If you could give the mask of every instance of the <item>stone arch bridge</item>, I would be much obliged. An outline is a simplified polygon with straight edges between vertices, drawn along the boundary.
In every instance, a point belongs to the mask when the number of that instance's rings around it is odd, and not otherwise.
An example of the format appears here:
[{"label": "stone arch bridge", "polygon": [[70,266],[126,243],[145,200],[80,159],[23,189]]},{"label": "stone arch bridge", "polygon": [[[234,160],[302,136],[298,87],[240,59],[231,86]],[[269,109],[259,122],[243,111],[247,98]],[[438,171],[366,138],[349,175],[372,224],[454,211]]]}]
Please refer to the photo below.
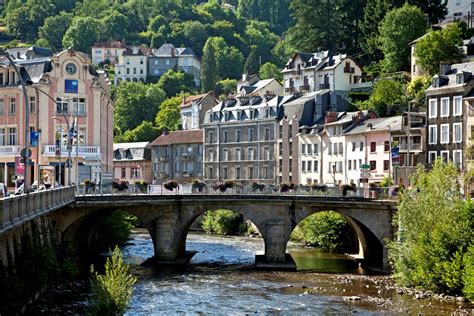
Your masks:
[{"label": "stone arch bridge", "polygon": [[[229,209],[243,215],[245,219],[253,222],[260,232],[264,240],[265,252],[263,256],[257,258],[257,266],[277,268],[285,268],[294,267],[291,257],[286,254],[287,243],[294,228],[303,220],[309,216],[320,211],[331,210],[342,214],[354,230],[358,237],[360,255],[368,265],[388,269],[388,259],[385,241],[393,237],[392,218],[396,208],[396,201],[374,200],[358,197],[302,196],[288,195],[270,196],[245,194],[227,195],[116,195],[74,196],[41,211],[33,211],[25,220],[31,220],[40,216],[47,216],[57,223],[63,242],[70,242],[79,249],[85,250],[93,248],[99,234],[96,229],[99,223],[115,210],[123,209],[138,217],[141,226],[149,231],[153,242],[155,255],[153,259],[158,264],[176,264],[185,262],[189,258],[186,249],[186,237],[193,222],[205,211],[219,209]],[[7,229],[0,230],[0,236],[16,233],[13,219]],[[5,241],[9,240],[8,236],[0,239],[0,249],[5,250]],[[24,205],[33,207],[34,203],[25,202]],[[3,224],[5,229],[5,213]]]}]

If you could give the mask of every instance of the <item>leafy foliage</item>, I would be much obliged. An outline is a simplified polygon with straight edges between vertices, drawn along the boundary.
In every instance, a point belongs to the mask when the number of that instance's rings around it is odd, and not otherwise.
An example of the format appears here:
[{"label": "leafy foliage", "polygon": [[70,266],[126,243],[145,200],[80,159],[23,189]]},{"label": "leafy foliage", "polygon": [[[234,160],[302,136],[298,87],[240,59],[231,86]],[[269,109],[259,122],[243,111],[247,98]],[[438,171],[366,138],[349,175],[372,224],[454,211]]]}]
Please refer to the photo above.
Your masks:
[{"label": "leafy foliage", "polygon": [[62,46],[62,40],[72,21],[73,17],[71,13],[60,12],[62,13],[56,16],[51,16],[45,19],[43,25],[39,29],[39,39],[44,41],[43,45],[50,48],[53,51],[57,51],[61,50]]},{"label": "leafy foliage", "polygon": [[347,222],[340,214],[330,211],[326,211],[311,215],[300,223],[293,232],[291,236],[292,240],[298,241],[325,251],[336,252],[350,252],[354,250],[355,246],[355,235],[347,232],[353,231],[349,224]]},{"label": "leafy foliage", "polygon": [[122,254],[119,248],[117,246],[112,252],[111,257],[107,258],[105,266],[105,274],[101,275],[95,271],[93,265],[91,268],[91,272],[92,276],[91,285],[93,295],[92,306],[93,314],[98,315],[122,315],[126,311],[133,292],[133,285],[136,283],[137,279],[130,274],[128,264],[124,263]]},{"label": "leafy foliage", "polygon": [[373,92],[368,101],[362,102],[360,109],[374,109],[378,115],[382,117],[396,114],[402,112],[405,107],[407,101],[405,93],[405,87],[402,83],[397,80],[389,79],[381,79],[375,84]]},{"label": "leafy foliage", "polygon": [[91,17],[77,17],[73,19],[73,20],[71,25],[66,32],[63,38],[62,43],[64,47],[71,47],[76,50],[83,52],[89,52],[92,45],[97,42],[100,37],[100,33],[102,28],[102,25],[99,20]]},{"label": "leafy foliage", "polygon": [[147,121],[143,121],[142,123],[132,130],[128,130],[121,136],[113,138],[117,142],[140,142],[151,141],[158,137],[161,133],[159,128],[155,127],[151,122]]},{"label": "leafy foliage", "polygon": [[469,294],[473,287],[472,270],[465,268],[465,263],[472,254],[466,251],[473,246],[474,206],[471,200],[464,200],[459,191],[459,174],[454,164],[444,164],[441,160],[437,160],[431,171],[427,172],[420,167],[412,179],[413,187],[404,191],[400,201],[398,213],[395,215],[393,223],[398,229],[398,241],[389,242],[389,256],[395,271],[395,277],[399,283],[409,286],[418,286],[428,289],[456,294],[460,293],[464,287]]},{"label": "leafy foliage", "polygon": [[160,109],[156,117],[155,122],[158,128],[162,130],[166,129],[170,131],[173,131],[178,129],[180,122],[180,116],[179,105],[181,104],[182,100],[180,96],[178,96],[167,99],[161,104]]},{"label": "leafy foliage", "polygon": [[458,48],[462,45],[462,31],[458,24],[452,24],[441,30],[429,32],[425,37],[421,39],[416,43],[415,56],[419,65],[427,74],[434,75],[438,70],[440,63],[447,63],[451,64],[460,61],[463,55],[462,49]]},{"label": "leafy foliage", "polygon": [[425,93],[426,89],[430,86],[431,82],[431,77],[429,76],[422,76],[412,79],[412,80],[407,86],[407,93],[410,100],[413,101],[415,106],[420,107],[424,107],[425,105]]},{"label": "leafy foliage", "polygon": [[280,70],[275,64],[268,62],[261,66],[259,72],[259,76],[262,80],[274,78],[280,81],[284,80],[283,79],[283,76]]},{"label": "leafy foliage", "polygon": [[236,235],[242,232],[241,229],[243,223],[243,219],[242,215],[230,210],[218,209],[220,210],[206,212],[201,223],[203,230],[207,233],[222,235]]},{"label": "leafy foliage", "polygon": [[177,95],[182,92],[189,92],[194,86],[194,80],[193,76],[189,74],[182,71],[174,71],[170,69],[161,76],[158,82],[157,86],[161,89],[166,92],[167,97],[173,97]]},{"label": "leafy foliage", "polygon": [[123,245],[129,238],[132,230],[137,224],[137,218],[123,210],[118,210],[111,214],[100,226],[98,230],[102,236],[101,239],[102,246],[99,248],[105,249],[119,245]]},{"label": "leafy foliage", "polygon": [[421,9],[415,6],[410,6],[407,3],[400,8],[394,9],[388,12],[382,21],[379,30],[380,34],[378,40],[382,52],[384,56],[383,65],[386,71],[391,72],[409,69],[410,61],[410,47],[409,43],[421,36],[425,33],[427,26],[425,17]]}]

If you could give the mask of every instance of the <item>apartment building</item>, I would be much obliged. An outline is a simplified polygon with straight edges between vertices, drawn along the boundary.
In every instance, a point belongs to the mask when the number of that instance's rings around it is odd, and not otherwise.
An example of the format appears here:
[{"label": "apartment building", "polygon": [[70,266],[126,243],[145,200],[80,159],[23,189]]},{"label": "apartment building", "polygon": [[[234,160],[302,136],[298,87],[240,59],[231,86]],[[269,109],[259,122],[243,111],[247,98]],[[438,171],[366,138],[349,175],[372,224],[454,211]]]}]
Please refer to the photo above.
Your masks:
[{"label": "apartment building", "polygon": [[151,149],[147,146],[149,142],[133,142],[131,143],[117,143],[113,144],[113,157],[114,179],[121,181],[126,181],[132,184],[138,181],[143,180],[150,184],[152,183]]},{"label": "apartment building", "polygon": [[290,59],[282,71],[283,75],[283,82],[285,93],[298,93],[311,92],[323,90],[330,90],[344,96],[352,88],[353,84],[357,83],[362,76],[362,70],[360,65],[351,57],[346,54],[333,55],[328,51],[323,51],[312,53],[296,52]]},{"label": "apartment building", "polygon": [[218,101],[215,99],[213,90],[207,93],[191,96],[184,96],[182,102],[179,107],[181,116],[181,129],[186,130],[201,129],[204,122],[206,112],[212,108],[217,105]]},{"label": "apartment building", "polygon": [[126,49],[127,45],[124,39],[123,41],[111,41],[96,43],[92,46],[91,51],[92,63],[97,65],[102,64],[108,64],[113,66],[118,63],[120,55],[122,56]]},{"label": "apartment building", "polygon": [[91,66],[91,60],[81,53],[70,50],[66,50],[50,57],[37,58],[17,61],[20,71],[29,83],[28,92],[28,103],[26,107],[23,95],[19,88],[19,79],[6,58],[0,59],[0,182],[5,182],[12,188],[15,177],[21,177],[19,170],[24,167],[16,163],[21,149],[25,143],[25,111],[29,111],[29,130],[31,139],[32,151],[31,182],[37,180],[41,166],[55,166],[56,182],[66,185],[70,170],[65,166],[68,153],[68,132],[75,126],[71,142],[71,183],[77,183],[87,179],[98,181],[102,172],[112,172],[113,118],[114,103],[110,97],[110,83],[104,73],[96,72]]},{"label": "apartment building", "polygon": [[175,180],[181,183],[191,183],[193,179],[203,179],[203,129],[196,130],[174,131],[170,132],[166,131],[152,142],[150,143],[151,153],[151,158],[153,166],[152,171],[153,176],[157,181],[157,183],[163,183],[170,180]]},{"label": "apartment building", "polygon": [[127,47],[123,52],[118,58],[118,62],[115,66],[115,75],[114,84],[116,85],[122,81],[143,82],[147,82],[147,56],[150,49],[146,47],[142,46],[134,46],[130,47]]}]

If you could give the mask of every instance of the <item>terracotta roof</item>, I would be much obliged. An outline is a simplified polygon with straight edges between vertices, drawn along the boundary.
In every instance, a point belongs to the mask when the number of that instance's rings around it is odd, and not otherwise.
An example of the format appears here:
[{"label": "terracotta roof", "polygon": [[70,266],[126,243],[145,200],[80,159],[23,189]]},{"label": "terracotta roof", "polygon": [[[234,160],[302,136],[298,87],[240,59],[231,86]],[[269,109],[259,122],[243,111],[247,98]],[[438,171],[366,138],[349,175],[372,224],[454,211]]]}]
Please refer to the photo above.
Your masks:
[{"label": "terracotta roof", "polygon": [[195,130],[173,131],[167,134],[163,134],[150,143],[150,146],[159,146],[175,144],[182,144],[199,143],[203,143],[203,129]]},{"label": "terracotta roof", "polygon": [[123,39],[123,41],[109,41],[96,43],[92,46],[94,47],[111,48],[124,48],[126,47],[126,43]]},{"label": "terracotta roof", "polygon": [[181,103],[180,107],[183,108],[191,106],[194,101],[200,100],[206,97],[209,93],[206,93],[204,94],[195,95],[191,96],[183,97],[182,103]]}]

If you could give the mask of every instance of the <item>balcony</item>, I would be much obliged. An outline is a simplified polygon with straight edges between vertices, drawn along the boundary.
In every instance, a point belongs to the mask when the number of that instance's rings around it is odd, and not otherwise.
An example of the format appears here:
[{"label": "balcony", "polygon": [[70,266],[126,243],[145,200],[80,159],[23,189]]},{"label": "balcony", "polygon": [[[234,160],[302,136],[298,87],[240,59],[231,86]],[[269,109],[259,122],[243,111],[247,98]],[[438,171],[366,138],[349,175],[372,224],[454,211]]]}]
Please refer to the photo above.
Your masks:
[{"label": "balcony", "polygon": [[182,159],[180,160],[188,161],[193,160],[193,155],[191,154],[185,153],[187,154],[181,154],[180,158]]},{"label": "balcony", "polygon": [[[85,159],[92,159],[101,160],[101,152],[99,146],[78,146],[78,156]],[[55,145],[45,145],[43,151],[43,155],[47,157],[56,157],[56,150]],[[68,157],[68,151],[67,146],[62,146],[61,151],[61,157]],[[76,157],[76,148],[74,145],[71,149],[71,157]]]},{"label": "balcony", "polygon": [[285,93],[294,93],[295,91],[295,87],[289,87],[285,88]]},{"label": "balcony", "polygon": [[319,89],[323,90],[326,89],[330,89],[330,84],[328,83],[324,83],[326,84],[321,84],[319,85]]},{"label": "balcony", "polygon": [[299,91],[302,92],[308,92],[310,91],[310,87],[309,84],[307,84],[299,86]]},{"label": "balcony", "polygon": [[159,173],[159,177],[162,178],[167,178],[168,176],[167,172],[162,171],[160,172]]},{"label": "balcony", "polygon": [[15,146],[15,145],[13,146],[0,146],[0,156],[18,156],[20,153],[20,146]]},{"label": "balcony", "polygon": [[[421,151],[422,149],[422,144],[420,143],[410,143],[410,147],[409,145],[410,151]],[[401,143],[399,149],[399,151],[407,151],[408,147],[406,143]]]},{"label": "balcony", "polygon": [[165,162],[169,160],[168,156],[166,155],[162,155],[159,157],[159,161],[161,162]]},{"label": "balcony", "polygon": [[187,178],[192,176],[192,173],[188,171],[183,171],[182,173],[182,177],[185,178]]}]

